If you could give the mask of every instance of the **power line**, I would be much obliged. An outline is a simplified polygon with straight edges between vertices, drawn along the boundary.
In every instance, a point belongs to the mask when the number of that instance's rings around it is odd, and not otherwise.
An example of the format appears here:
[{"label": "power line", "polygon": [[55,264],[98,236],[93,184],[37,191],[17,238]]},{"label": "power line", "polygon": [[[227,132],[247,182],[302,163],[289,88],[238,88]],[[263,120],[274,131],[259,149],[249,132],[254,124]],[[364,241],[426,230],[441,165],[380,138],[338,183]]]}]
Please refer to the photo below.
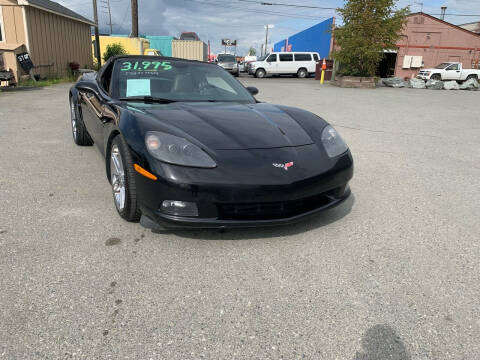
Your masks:
[{"label": "power line", "polygon": [[290,4],[280,3],[264,2],[260,1],[248,0],[236,0],[238,1],[252,3],[269,6],[279,6],[292,7],[301,8],[318,9],[322,9],[335,10],[338,8],[332,7],[323,7],[304,5]]},{"label": "power line", "polygon": [[198,0],[183,0],[188,1],[205,4],[207,5],[214,6],[218,8],[222,8],[238,10],[246,12],[251,12],[270,15],[281,16],[292,18],[300,18],[312,20],[318,20],[319,17],[308,15],[292,13],[290,14],[278,12],[269,11],[252,9],[247,9],[239,7],[226,6],[224,3],[210,2]]}]

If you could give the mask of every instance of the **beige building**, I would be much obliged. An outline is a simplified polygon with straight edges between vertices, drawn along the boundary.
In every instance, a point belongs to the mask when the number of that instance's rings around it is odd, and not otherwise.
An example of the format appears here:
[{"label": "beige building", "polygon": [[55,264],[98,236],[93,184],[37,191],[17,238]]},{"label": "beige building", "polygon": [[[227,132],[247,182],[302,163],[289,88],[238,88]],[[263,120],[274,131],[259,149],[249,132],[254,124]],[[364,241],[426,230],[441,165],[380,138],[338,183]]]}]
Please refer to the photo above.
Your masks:
[{"label": "beige building", "polygon": [[69,62],[79,63],[80,67],[92,67],[91,26],[95,25],[89,20],[57,3],[49,0],[0,0],[0,62],[6,71],[11,68],[18,82],[19,77],[24,74],[15,55],[27,51],[34,65],[33,74],[43,76],[65,76],[69,74]]}]

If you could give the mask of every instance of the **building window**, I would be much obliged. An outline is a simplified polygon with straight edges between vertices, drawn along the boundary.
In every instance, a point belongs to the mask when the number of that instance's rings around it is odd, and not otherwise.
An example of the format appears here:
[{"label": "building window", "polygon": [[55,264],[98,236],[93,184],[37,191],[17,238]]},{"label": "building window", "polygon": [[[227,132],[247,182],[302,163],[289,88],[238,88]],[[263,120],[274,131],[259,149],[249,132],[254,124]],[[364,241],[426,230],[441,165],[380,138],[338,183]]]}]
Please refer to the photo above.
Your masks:
[{"label": "building window", "polygon": [[4,42],[5,40],[5,34],[3,20],[2,6],[0,6],[0,42]]}]

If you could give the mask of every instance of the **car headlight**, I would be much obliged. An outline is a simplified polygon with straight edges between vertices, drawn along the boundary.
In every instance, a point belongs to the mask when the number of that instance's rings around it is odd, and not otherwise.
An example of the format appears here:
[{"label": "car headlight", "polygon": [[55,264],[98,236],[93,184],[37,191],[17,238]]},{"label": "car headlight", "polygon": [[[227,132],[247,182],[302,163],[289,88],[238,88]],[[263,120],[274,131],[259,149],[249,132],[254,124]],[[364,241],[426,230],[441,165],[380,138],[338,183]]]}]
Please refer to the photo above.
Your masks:
[{"label": "car headlight", "polygon": [[348,147],[336,130],[331,126],[327,125],[322,132],[321,139],[328,156],[332,158],[342,154],[348,150]]},{"label": "car headlight", "polygon": [[212,168],[216,167],[216,163],[210,156],[197,146],[183,138],[160,132],[150,131],[146,133],[145,142],[148,152],[157,159],[164,162],[173,164],[193,167],[208,168]]}]

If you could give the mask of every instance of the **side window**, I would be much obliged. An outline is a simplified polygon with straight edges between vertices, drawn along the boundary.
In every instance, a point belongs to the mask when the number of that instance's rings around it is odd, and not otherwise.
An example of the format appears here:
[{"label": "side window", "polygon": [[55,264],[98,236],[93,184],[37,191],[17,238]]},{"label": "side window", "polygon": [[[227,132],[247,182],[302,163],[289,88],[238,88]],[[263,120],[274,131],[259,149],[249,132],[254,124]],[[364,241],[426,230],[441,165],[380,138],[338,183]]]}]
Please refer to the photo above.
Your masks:
[{"label": "side window", "polygon": [[114,64],[112,62],[105,70],[101,78],[101,85],[104,90],[108,93],[110,94],[110,87],[112,75],[113,67]]},{"label": "side window", "polygon": [[281,62],[284,61],[293,61],[293,54],[279,54],[279,58]]},{"label": "side window", "polygon": [[296,61],[311,61],[312,59],[310,54],[294,54],[295,60]]},{"label": "side window", "polygon": [[267,59],[267,62],[276,62],[277,60],[277,55],[275,54],[270,55]]},{"label": "side window", "polygon": [[320,60],[319,59],[318,55],[315,53],[313,55],[313,59],[316,61]]},{"label": "side window", "polygon": [[450,66],[445,70],[458,70],[459,68],[459,64],[454,64]]}]

